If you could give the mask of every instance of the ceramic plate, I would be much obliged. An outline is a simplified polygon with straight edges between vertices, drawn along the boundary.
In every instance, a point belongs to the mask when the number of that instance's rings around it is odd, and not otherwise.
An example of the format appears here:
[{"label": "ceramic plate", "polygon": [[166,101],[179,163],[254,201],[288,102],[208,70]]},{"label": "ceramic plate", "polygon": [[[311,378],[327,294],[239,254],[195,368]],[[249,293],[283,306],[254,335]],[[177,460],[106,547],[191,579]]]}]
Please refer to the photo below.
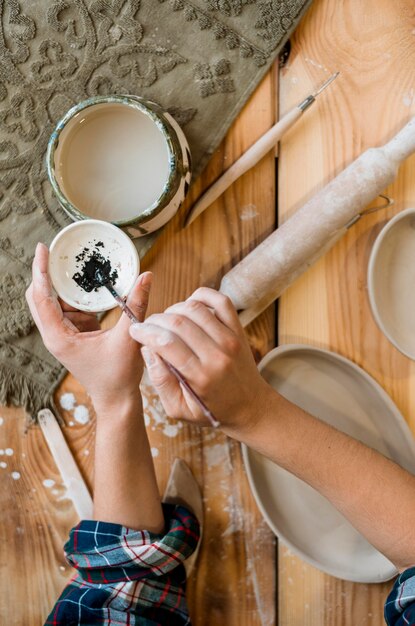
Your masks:
[{"label": "ceramic plate", "polygon": [[378,236],[374,245],[369,262],[368,277],[369,298],[373,314],[377,323],[384,334],[400,351],[415,361],[415,209],[408,209],[398,214],[386,224]]},{"label": "ceramic plate", "polygon": [[[388,456],[415,474],[415,444],[405,420],[384,390],[365,372],[350,361],[334,353],[306,346],[292,345],[277,348],[269,353],[259,365],[262,376],[281,394],[307,411]],[[382,582],[397,574],[394,565],[368,543],[326,499],[305,483],[259,454],[243,446],[243,455],[252,492],[265,519],[275,534],[301,558],[330,575],[357,582]]]},{"label": "ceramic plate", "polygon": [[91,249],[96,243],[100,243],[99,251],[105,258],[110,260],[112,268],[117,269],[118,277],[113,285],[121,297],[127,296],[134,284],[139,272],[139,260],[137,250],[129,237],[119,228],[109,223],[98,220],[85,220],[71,224],[58,233],[50,246],[49,265],[49,271],[54,288],[60,297],[70,305],[84,311],[97,312],[106,311],[117,306],[114,299],[105,287],[88,293],[84,290],[74,281],[73,276],[80,268],[76,258],[84,248]]}]

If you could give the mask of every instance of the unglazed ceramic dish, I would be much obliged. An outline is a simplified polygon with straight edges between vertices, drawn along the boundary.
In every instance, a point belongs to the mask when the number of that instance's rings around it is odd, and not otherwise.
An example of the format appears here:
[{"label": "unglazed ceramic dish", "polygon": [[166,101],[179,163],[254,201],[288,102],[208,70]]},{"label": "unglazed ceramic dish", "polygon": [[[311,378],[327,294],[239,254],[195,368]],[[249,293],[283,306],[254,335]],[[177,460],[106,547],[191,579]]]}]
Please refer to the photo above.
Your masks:
[{"label": "unglazed ceramic dish", "polygon": [[368,269],[368,289],[370,303],[375,320],[382,331],[395,347],[411,359],[415,360],[415,209],[407,209],[391,219],[381,231],[376,240],[371,253]]},{"label": "unglazed ceramic dish", "polygon": [[[290,345],[277,348],[266,355],[259,366],[262,375],[274,389],[306,411],[383,453],[415,474],[415,444],[408,426],[389,396],[370,376],[350,361],[334,353],[302,345]],[[243,456],[252,492],[265,520],[273,531],[293,552],[312,565],[335,577],[357,582],[379,582],[391,579],[397,573],[394,565],[363,538],[326,498],[302,481],[259,454],[243,446]]]},{"label": "unglazed ceramic dish", "polygon": [[74,274],[80,270],[81,263],[76,258],[86,248],[90,250],[99,244],[98,250],[104,258],[110,261],[112,269],[116,269],[118,276],[113,285],[121,297],[127,296],[134,284],[139,272],[139,258],[135,247],[132,241],[123,231],[109,223],[97,220],[85,220],[71,224],[58,233],[50,246],[49,261],[49,271],[53,285],[58,295],[70,305],[84,311],[95,312],[107,311],[117,306],[115,301],[107,289],[103,287],[88,293],[77,284],[73,278]]}]

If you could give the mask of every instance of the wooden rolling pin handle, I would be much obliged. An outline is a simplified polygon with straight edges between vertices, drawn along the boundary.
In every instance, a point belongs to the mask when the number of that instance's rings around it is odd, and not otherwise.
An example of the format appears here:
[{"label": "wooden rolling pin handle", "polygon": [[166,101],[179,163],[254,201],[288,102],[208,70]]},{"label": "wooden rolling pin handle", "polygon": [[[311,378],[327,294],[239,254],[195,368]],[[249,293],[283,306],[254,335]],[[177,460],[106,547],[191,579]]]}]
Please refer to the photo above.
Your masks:
[{"label": "wooden rolling pin handle", "polygon": [[415,116],[386,144],[384,145],[383,149],[388,155],[392,159],[399,163],[408,158],[411,154],[415,152]]},{"label": "wooden rolling pin handle", "polygon": [[187,224],[191,223],[227,189],[231,184],[262,159],[272,148],[295,122],[301,117],[303,110],[296,106],[290,111],[277,123],[272,127],[241,156],[203,195],[200,200],[196,203],[188,220]]}]

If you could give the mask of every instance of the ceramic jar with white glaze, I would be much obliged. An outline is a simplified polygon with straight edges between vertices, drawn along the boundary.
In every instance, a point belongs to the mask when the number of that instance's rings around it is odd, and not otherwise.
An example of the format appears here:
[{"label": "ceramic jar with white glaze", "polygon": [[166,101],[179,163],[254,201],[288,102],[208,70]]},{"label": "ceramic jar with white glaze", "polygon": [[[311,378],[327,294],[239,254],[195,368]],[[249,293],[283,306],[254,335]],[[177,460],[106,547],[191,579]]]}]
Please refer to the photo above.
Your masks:
[{"label": "ceramic jar with white glaze", "polygon": [[141,237],[158,229],[167,223],[177,212],[187,193],[191,178],[191,159],[190,150],[184,133],[172,116],[157,104],[135,95],[111,95],[92,97],[79,103],[70,109],[57,124],[49,140],[47,151],[46,162],[49,179],[60,204],[65,211],[74,221],[87,219],[91,217],[83,212],[70,201],[61,186],[56,172],[55,163],[56,152],[62,132],[73,119],[87,108],[104,104],[121,104],[133,108],[150,117],[164,137],[167,145],[169,163],[168,168],[168,177],[161,194],[149,207],[139,212],[136,217],[125,220],[112,221],[112,223],[121,228],[132,238]]}]

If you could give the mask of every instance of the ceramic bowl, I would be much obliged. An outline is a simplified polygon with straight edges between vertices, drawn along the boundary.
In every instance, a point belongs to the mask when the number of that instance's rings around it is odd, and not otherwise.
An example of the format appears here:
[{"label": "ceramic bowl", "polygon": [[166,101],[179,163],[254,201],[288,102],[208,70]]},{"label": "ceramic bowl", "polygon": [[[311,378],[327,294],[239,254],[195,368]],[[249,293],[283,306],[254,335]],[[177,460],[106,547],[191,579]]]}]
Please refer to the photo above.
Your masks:
[{"label": "ceramic bowl", "polygon": [[49,261],[49,271],[53,285],[58,295],[68,304],[80,310],[91,312],[100,312],[109,310],[117,306],[114,299],[105,287],[88,293],[75,282],[73,276],[80,268],[80,262],[75,258],[86,248],[90,249],[100,242],[98,250],[105,258],[110,260],[112,268],[117,270],[119,276],[114,283],[114,287],[121,297],[126,297],[132,288],[139,273],[139,258],[135,247],[132,241],[123,231],[109,223],[97,220],[85,220],[71,224],[58,233],[50,246]]},{"label": "ceramic bowl", "polygon": [[[367,373],[350,361],[334,353],[303,345],[288,345],[277,348],[266,355],[259,365],[261,373],[271,386],[285,397],[313,415],[370,446],[391,458],[411,472],[415,474],[415,445],[410,429],[389,396]],[[397,573],[393,564],[370,544],[362,536],[329,501],[307,484],[258,453],[243,446],[243,456],[251,489],[264,518],[272,530],[293,552],[312,565],[335,577],[357,582],[381,582],[392,578]]]},{"label": "ceramic bowl", "polygon": [[[158,229],[169,221],[178,210],[187,193],[191,178],[191,158],[189,146],[183,131],[171,115],[157,104],[135,95],[110,95],[106,96],[95,96],[79,103],[70,109],[57,124],[49,140],[46,158],[46,165],[49,179],[60,204],[73,221],[92,218],[108,221],[120,227],[132,238],[143,236]],[[158,197],[145,208],[138,211],[136,215],[132,215],[128,211],[128,218],[112,215],[107,218],[99,202],[91,215],[91,206],[76,206],[71,194],[65,189],[60,171],[65,171],[66,164],[62,162],[62,147],[71,133],[80,132],[80,124],[88,120],[92,110],[109,106],[124,107],[143,116],[164,140],[168,162],[166,179]],[[119,180],[114,178],[103,196],[102,204],[110,194],[114,195],[117,188],[123,186],[123,176]],[[143,166],[150,168],[148,177],[155,168],[150,151]],[[96,167],[89,157],[88,164],[88,177],[96,175]],[[134,171],[134,162],[130,167]],[[94,147],[89,149],[94,154]],[[107,181],[109,177],[105,176],[104,180]],[[86,123],[81,128],[87,128]],[[91,146],[90,140],[86,146]],[[111,124],[111,117],[107,124]]]},{"label": "ceramic bowl", "polygon": [[409,358],[415,360],[415,209],[408,209],[399,213],[388,222],[377,237],[371,253],[368,269],[368,287],[369,299],[373,315],[380,329],[394,346]]}]

